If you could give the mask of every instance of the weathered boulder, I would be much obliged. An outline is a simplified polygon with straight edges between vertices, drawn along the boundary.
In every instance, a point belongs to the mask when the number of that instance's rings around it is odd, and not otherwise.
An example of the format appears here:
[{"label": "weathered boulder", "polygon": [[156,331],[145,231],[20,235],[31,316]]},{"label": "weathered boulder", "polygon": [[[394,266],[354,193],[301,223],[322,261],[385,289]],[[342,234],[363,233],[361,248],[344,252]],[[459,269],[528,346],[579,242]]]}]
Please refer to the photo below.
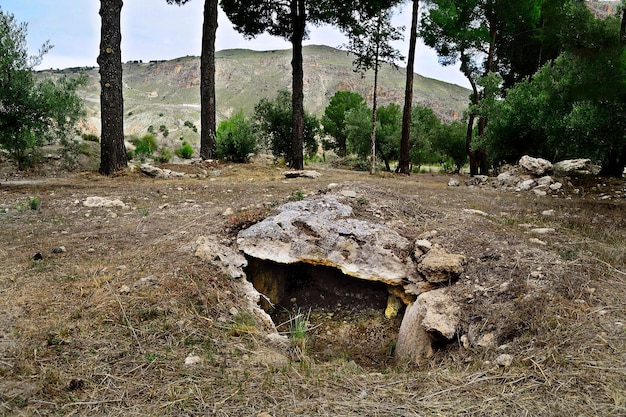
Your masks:
[{"label": "weathered boulder", "polygon": [[449,288],[442,288],[422,293],[415,302],[407,307],[400,328],[396,348],[396,357],[402,361],[417,363],[431,356],[434,351],[433,345],[437,342],[452,340],[459,325],[459,308],[450,295]]},{"label": "weathered boulder", "polygon": [[439,247],[433,247],[420,261],[418,268],[419,272],[423,275],[426,280],[431,283],[442,283],[455,281],[464,272],[465,257],[462,255],[448,253]]},{"label": "weathered boulder", "polygon": [[187,176],[184,173],[170,170],[168,169],[162,169],[146,163],[147,164],[142,164],[140,168],[143,173],[149,176],[156,178],[164,179],[173,178],[179,178]]},{"label": "weathered boulder", "polygon": [[554,164],[554,171],[560,174],[565,175],[597,175],[600,171],[601,167],[597,165],[592,164],[591,159],[584,159],[579,159],[564,160]]},{"label": "weathered boulder", "polygon": [[347,275],[361,279],[382,282],[392,285],[401,286],[406,279],[417,280],[416,268],[410,256],[411,242],[392,229],[382,224],[372,223],[352,218],[352,210],[350,206],[341,203],[331,196],[326,196],[322,199],[298,201],[286,204],[278,208],[279,213],[240,232],[237,239],[237,244],[240,250],[250,257],[285,264],[301,263],[334,267],[340,270]]},{"label": "weathered boulder", "polygon": [[527,155],[523,155],[518,162],[518,166],[530,174],[537,176],[542,176],[553,169],[553,165],[550,161],[540,158],[534,158]]},{"label": "weathered boulder", "polygon": [[290,171],[286,171],[282,174],[287,178],[309,178],[313,179],[318,178],[322,176],[322,174],[316,171],[312,170],[294,170]]},{"label": "weathered boulder", "polygon": [[499,174],[496,178],[496,182],[497,186],[502,187],[515,187],[518,183],[522,181],[522,179],[512,171],[506,171]]}]

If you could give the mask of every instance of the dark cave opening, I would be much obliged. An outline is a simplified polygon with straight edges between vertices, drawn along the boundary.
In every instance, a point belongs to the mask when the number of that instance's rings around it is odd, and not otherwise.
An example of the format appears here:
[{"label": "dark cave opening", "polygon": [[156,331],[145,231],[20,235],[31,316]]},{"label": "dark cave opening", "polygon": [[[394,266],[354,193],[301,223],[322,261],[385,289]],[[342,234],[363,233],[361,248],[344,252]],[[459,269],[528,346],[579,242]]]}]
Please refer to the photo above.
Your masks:
[{"label": "dark cave opening", "polygon": [[280,332],[288,333],[288,322],[298,314],[306,314],[312,329],[309,335],[308,354],[319,360],[329,360],[340,358],[353,361],[362,366],[379,368],[390,364],[393,360],[393,353],[404,308],[400,310],[397,316],[390,318],[384,316],[390,294],[388,285],[381,282],[358,279],[344,274],[339,269],[326,266],[301,263],[293,264],[280,264],[248,257],[248,266],[245,271],[248,279],[262,295],[261,306],[269,313]]}]

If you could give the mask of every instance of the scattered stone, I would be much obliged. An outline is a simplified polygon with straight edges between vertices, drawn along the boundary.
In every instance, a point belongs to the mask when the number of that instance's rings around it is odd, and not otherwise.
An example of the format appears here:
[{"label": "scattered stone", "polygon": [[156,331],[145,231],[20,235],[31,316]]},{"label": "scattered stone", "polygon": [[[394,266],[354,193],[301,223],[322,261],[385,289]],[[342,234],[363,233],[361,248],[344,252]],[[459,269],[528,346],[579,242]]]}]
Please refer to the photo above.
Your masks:
[{"label": "scattered stone", "polygon": [[474,209],[463,209],[463,211],[467,213],[480,215],[483,216],[487,216],[489,215],[485,212],[480,210]]},{"label": "scattered stone", "polygon": [[68,252],[64,246],[58,246],[60,247],[55,247],[52,251],[52,253],[56,254],[60,254]]},{"label": "scattered stone", "polygon": [[185,173],[174,171],[167,169],[162,169],[151,165],[146,163],[147,164],[142,164],[140,168],[142,172],[149,176],[156,178],[162,179],[177,178],[182,178],[187,176]]},{"label": "scattered stone", "polygon": [[355,191],[351,190],[342,190],[340,193],[342,196],[350,198],[356,198],[357,194]]},{"label": "scattered stone", "polygon": [[484,348],[487,348],[495,346],[495,337],[493,333],[487,333],[483,335],[476,341],[477,346]]},{"label": "scattered stone", "polygon": [[187,366],[193,366],[201,363],[202,362],[202,358],[199,356],[188,356],[185,358],[184,365]]},{"label": "scattered stone", "polygon": [[553,209],[548,209],[550,210],[546,210],[542,211],[541,215],[546,217],[550,217],[555,215],[555,210]]},{"label": "scattered stone", "polygon": [[507,368],[511,366],[513,361],[513,356],[509,354],[500,354],[495,360],[496,364],[499,366]]},{"label": "scattered stone", "polygon": [[119,291],[120,293],[125,295],[130,294],[131,290],[129,286],[125,285],[124,285],[122,286],[121,286]]},{"label": "scattered stone", "polygon": [[233,209],[229,207],[222,212],[222,216],[224,216],[224,217],[233,215]]},{"label": "scattered stone", "polygon": [[239,314],[239,312],[237,308],[233,306],[229,309],[229,313],[231,316],[235,316]]},{"label": "scattered stone", "polygon": [[547,244],[546,242],[541,240],[537,238],[530,238],[529,241],[531,243],[538,244],[544,246],[548,245]]},{"label": "scattered stone", "polygon": [[36,252],[32,257],[32,258],[34,261],[38,261],[43,260],[43,256],[41,252]]},{"label": "scattered stone", "polygon": [[546,196],[547,194],[547,192],[541,189],[537,188],[536,188],[532,191],[538,196]]},{"label": "scattered stone", "polygon": [[522,181],[516,185],[516,190],[519,191],[528,191],[535,187],[536,183],[534,179],[527,179]]},{"label": "scattered stone", "polygon": [[452,178],[448,181],[448,186],[452,186],[456,187],[460,186],[460,181],[458,179]]},{"label": "scattered stone", "polygon": [[438,247],[433,247],[421,260],[418,269],[428,282],[433,283],[442,283],[455,281],[464,272],[465,256],[456,254],[450,254]]},{"label": "scattered stone", "polygon": [[287,171],[283,172],[283,175],[287,178],[307,178],[314,179],[318,178],[322,176],[322,174],[316,171],[312,170],[296,170],[292,171]]},{"label": "scattered stone", "polygon": [[424,253],[426,253],[433,247],[432,243],[428,240],[424,239],[419,239],[414,242],[415,247]]},{"label": "scattered stone", "polygon": [[555,191],[556,191],[560,190],[563,186],[564,185],[560,182],[555,182],[549,186],[550,190]]},{"label": "scattered stone", "polygon": [[511,171],[506,171],[499,174],[496,178],[496,184],[501,187],[515,187],[518,183],[522,181],[521,178]]},{"label": "scattered stone", "polygon": [[136,281],[133,285],[135,288],[142,287],[147,287],[151,286],[156,285],[157,281],[157,277],[153,275],[149,275],[151,276],[144,277]]},{"label": "scattered stone", "polygon": [[552,177],[550,176],[543,176],[545,177],[538,178],[536,181],[539,187],[540,186],[549,187],[550,185],[554,183],[554,181]]},{"label": "scattered stone", "polygon": [[532,175],[541,176],[553,169],[553,165],[550,161],[540,158],[534,158],[527,155],[523,155],[519,160],[518,165],[527,172]]},{"label": "scattered stone", "polygon": [[531,229],[531,232],[537,234],[548,234],[556,232],[554,228],[549,228],[545,227],[547,228],[535,228]]},{"label": "scattered stone", "polygon": [[112,199],[104,197],[92,196],[86,198],[83,202],[83,206],[93,208],[98,207],[113,208],[117,207],[121,208],[125,208],[127,207],[125,203],[119,199]]}]

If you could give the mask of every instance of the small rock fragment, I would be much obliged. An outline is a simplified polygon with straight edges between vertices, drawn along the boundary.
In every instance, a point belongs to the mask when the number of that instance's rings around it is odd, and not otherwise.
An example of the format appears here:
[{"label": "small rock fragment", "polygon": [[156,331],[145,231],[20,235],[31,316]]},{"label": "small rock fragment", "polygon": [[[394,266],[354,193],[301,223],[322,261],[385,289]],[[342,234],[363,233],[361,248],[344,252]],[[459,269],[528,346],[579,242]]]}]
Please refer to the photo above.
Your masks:
[{"label": "small rock fragment", "polygon": [[502,354],[497,357],[495,361],[497,365],[507,368],[511,366],[513,361],[513,356],[509,354]]}]

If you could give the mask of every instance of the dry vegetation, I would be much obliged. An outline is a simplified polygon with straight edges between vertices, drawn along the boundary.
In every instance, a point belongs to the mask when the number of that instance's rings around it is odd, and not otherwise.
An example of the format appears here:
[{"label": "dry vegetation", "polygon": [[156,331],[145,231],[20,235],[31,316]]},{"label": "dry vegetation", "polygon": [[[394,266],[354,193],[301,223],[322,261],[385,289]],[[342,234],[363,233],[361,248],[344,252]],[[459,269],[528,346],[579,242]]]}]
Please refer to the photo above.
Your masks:
[{"label": "dry vegetation", "polygon": [[[424,174],[402,177],[321,168],[322,178],[284,180],[280,168],[260,163],[220,166],[221,175],[202,179],[155,180],[132,171],[110,179],[89,172],[40,181],[0,182],[0,415],[163,416],[215,415],[220,416],[471,416],[569,416],[626,415],[626,201],[623,181],[592,180],[567,187],[559,197],[539,197],[487,188],[447,187],[448,176]],[[491,331],[498,338],[494,347],[462,347],[460,341],[443,347],[426,365],[409,367],[394,362],[376,363],[352,357],[349,347],[336,355],[322,357],[311,351],[295,358],[268,345],[261,327],[244,307],[237,284],[216,267],[195,257],[191,248],[198,236],[214,236],[231,245],[238,229],[267,215],[272,207],[300,194],[311,195],[326,191],[331,181],[357,191],[358,197],[350,201],[359,216],[389,223],[410,239],[436,229],[432,241],[469,258],[465,277],[455,285],[454,295],[465,311],[462,333],[474,337]],[[89,195],[121,199],[126,208],[87,208],[82,203]],[[511,367],[498,367],[493,361],[503,350],[515,356]],[[555,228],[555,233],[538,236],[530,234],[528,225]],[[315,347],[315,333],[332,325],[331,319],[310,332]],[[185,358],[198,355],[200,363],[185,366]],[[547,209],[555,209],[554,217],[540,215]],[[51,253],[58,246],[65,246],[67,253]],[[463,210],[482,210],[486,216]],[[547,245],[530,242],[534,236]],[[31,259],[39,251],[43,260]],[[222,215],[230,207],[234,214]]]}]

